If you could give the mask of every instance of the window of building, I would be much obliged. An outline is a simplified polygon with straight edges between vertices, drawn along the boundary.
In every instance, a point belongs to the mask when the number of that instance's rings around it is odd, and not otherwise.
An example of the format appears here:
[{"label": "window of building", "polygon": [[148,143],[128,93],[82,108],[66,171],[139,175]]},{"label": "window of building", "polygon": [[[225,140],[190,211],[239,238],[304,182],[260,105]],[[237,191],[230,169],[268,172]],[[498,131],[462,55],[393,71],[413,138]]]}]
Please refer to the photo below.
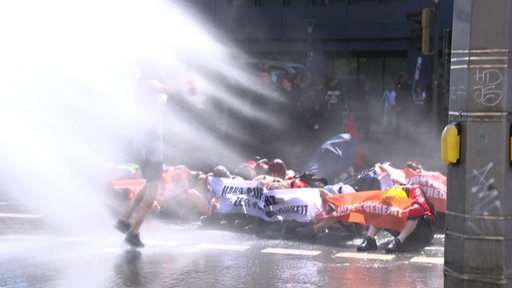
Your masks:
[{"label": "window of building", "polygon": [[326,67],[330,73],[335,75],[341,79],[344,84],[346,90],[347,96],[354,100],[362,94],[364,88],[364,93],[379,96],[387,84],[396,82],[400,73],[406,71],[407,55],[376,55],[362,55],[358,56],[348,55],[328,55],[329,60],[327,62],[331,63],[331,67]]},{"label": "window of building", "polygon": [[259,6],[282,6],[284,4],[283,0],[256,0],[256,5]]},{"label": "window of building", "polygon": [[307,5],[311,5],[316,0],[284,0],[287,2],[285,2],[287,6],[298,6],[303,5],[301,6]]},{"label": "window of building", "polygon": [[255,0],[230,0],[231,7],[232,6],[255,6]]},{"label": "window of building", "polygon": [[295,6],[318,5],[325,5],[348,4],[357,4],[373,2],[381,3],[403,1],[407,0],[228,0],[228,3],[232,6]]},{"label": "window of building", "polygon": [[229,0],[230,5],[233,6],[281,6],[288,0]]},{"label": "window of building", "polygon": [[319,4],[327,5],[334,4],[346,4],[350,2],[350,0],[316,0],[315,4],[319,2],[320,2]]}]

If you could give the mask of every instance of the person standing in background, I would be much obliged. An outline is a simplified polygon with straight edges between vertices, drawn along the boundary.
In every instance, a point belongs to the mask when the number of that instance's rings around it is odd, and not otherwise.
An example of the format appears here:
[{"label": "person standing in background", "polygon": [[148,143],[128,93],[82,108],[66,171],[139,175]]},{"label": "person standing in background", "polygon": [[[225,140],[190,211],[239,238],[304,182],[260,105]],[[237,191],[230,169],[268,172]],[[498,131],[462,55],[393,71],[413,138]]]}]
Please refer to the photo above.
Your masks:
[{"label": "person standing in background", "polygon": [[325,127],[330,135],[333,135],[340,132],[343,132],[344,128],[343,126],[344,124],[343,113],[348,109],[348,105],[347,100],[345,96],[344,89],[338,77],[336,76],[332,76],[327,79],[326,84],[325,106],[324,109],[326,116]]},{"label": "person standing in background", "polygon": [[381,101],[380,93],[374,93],[370,81],[365,81],[359,89],[359,95],[360,101],[356,101],[357,105],[354,108],[357,117],[356,122],[362,124],[362,134],[366,137],[370,135],[372,128],[375,124],[379,122],[382,116],[381,104],[382,100]]},{"label": "person standing in background", "polygon": [[396,126],[396,92],[393,86],[394,85],[389,85],[387,90],[383,93],[384,110],[384,114],[383,123],[384,129],[393,130],[395,130]]},{"label": "person standing in background", "polygon": [[414,109],[414,120],[417,121],[421,121],[425,119],[426,113],[425,105],[426,93],[420,88],[422,87],[418,85],[417,87],[416,85],[415,91],[413,95]]},{"label": "person standing in background", "polygon": [[411,132],[412,131],[407,131],[409,126],[404,123],[410,123],[413,115],[412,114],[413,109],[412,108],[413,102],[411,98],[412,87],[408,80],[407,76],[405,72],[400,72],[397,81],[395,85],[396,97],[396,101],[397,105],[396,107],[398,131],[402,137]]}]

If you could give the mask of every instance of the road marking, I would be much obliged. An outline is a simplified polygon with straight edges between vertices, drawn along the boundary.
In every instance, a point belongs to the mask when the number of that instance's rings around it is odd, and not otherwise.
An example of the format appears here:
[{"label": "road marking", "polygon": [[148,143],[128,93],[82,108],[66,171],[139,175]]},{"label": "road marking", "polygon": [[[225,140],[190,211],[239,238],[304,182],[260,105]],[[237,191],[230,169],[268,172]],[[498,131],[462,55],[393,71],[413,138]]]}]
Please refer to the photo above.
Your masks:
[{"label": "road marking", "polygon": [[250,246],[230,245],[218,244],[214,244],[204,243],[196,246],[197,248],[206,249],[210,249],[227,250],[238,251],[242,251],[246,250],[250,248]]},{"label": "road marking", "polygon": [[410,261],[410,262],[423,263],[443,264],[444,264],[444,257],[434,257],[416,256],[418,257],[413,257]]},{"label": "road marking", "polygon": [[392,255],[385,254],[367,253],[346,252],[340,252],[333,256],[336,257],[355,258],[364,259],[385,260],[390,260],[394,258],[396,256]]},{"label": "road marking", "polygon": [[[97,238],[93,241],[88,238],[73,237],[61,238],[53,236],[42,236],[32,235],[16,234],[14,235],[4,235],[0,236],[0,240],[13,241],[19,243],[24,243],[27,241],[35,241],[39,243],[52,239],[55,240],[76,242],[104,242],[108,244],[111,242],[111,238]],[[331,257],[338,257],[375,260],[391,260],[397,256],[393,254],[376,253],[360,252],[340,252]],[[314,256],[323,253],[318,250],[288,249],[282,248],[265,248],[259,252],[261,253],[299,255],[308,256]],[[197,249],[203,249],[240,251],[244,251],[251,248],[251,246],[239,245],[216,244],[210,243],[203,243],[193,246]],[[410,258],[409,262],[414,263],[429,263],[439,265],[444,264],[444,257],[434,256],[430,257],[424,256],[418,256]],[[161,247],[170,247],[184,244],[183,241],[154,240],[146,242],[151,246],[157,246],[157,249],[161,249]],[[436,251],[443,250],[443,247],[425,247],[425,250]],[[24,217],[41,217],[34,214],[15,214],[13,215]],[[117,248],[106,247],[106,250],[98,253],[108,253],[108,251],[117,251]],[[0,212],[0,216],[6,214]]]},{"label": "road marking", "polygon": [[0,236],[0,239],[13,240],[19,241],[20,240],[37,240],[39,241],[51,239],[55,239],[55,237],[54,236],[40,235],[34,235],[16,234],[9,234],[11,235],[6,235]]},{"label": "road marking", "polygon": [[434,250],[432,251],[437,250],[444,250],[444,247],[426,247],[423,249],[428,250]]},{"label": "road marking", "polygon": [[39,218],[43,217],[43,215],[37,214],[29,214],[11,213],[0,213],[0,218]]},{"label": "road marking", "polygon": [[267,248],[260,251],[262,253],[285,254],[298,255],[312,256],[317,255],[321,253],[321,251],[313,250],[303,250],[293,249],[273,248]]},{"label": "road marking", "polygon": [[153,244],[163,246],[175,246],[180,244],[183,242],[172,241],[156,240],[153,240],[149,241],[144,241],[148,244]]}]

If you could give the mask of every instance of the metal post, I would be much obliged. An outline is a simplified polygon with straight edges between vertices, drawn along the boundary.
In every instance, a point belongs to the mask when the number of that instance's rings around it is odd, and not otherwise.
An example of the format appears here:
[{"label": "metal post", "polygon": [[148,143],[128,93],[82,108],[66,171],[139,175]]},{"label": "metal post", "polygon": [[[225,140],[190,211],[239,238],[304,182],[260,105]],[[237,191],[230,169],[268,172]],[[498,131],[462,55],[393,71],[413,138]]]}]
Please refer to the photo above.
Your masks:
[{"label": "metal post", "polygon": [[511,118],[512,112],[511,97],[512,53],[511,55],[512,38],[504,36],[512,34],[512,0],[454,0],[450,86],[449,121],[458,122],[460,138],[460,162],[448,165],[448,174],[444,274],[444,287],[512,287],[512,203]]},{"label": "metal post", "polygon": [[434,36],[433,51],[432,55],[433,59],[433,64],[432,87],[432,116],[433,122],[436,128],[441,127],[440,123],[439,114],[439,78],[439,61],[438,57],[439,47],[439,41],[440,19],[440,0],[434,0],[434,6],[435,18],[434,23]]}]

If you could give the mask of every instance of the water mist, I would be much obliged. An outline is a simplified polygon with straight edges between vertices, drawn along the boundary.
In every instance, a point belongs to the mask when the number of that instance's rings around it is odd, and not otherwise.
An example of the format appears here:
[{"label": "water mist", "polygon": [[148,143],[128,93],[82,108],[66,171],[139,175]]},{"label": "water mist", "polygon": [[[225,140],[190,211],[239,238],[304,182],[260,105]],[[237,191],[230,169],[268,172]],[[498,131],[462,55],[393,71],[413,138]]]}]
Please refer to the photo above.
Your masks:
[{"label": "water mist", "polygon": [[[138,111],[132,100],[137,71],[136,62],[138,57],[150,57],[163,63],[171,74],[177,71],[188,71],[198,63],[204,67],[222,70],[222,75],[242,75],[228,62],[233,51],[218,41],[226,41],[200,25],[201,19],[193,17],[191,12],[168,1],[65,1],[52,0],[11,2],[0,8],[0,33],[4,37],[0,56],[1,70],[0,93],[0,121],[1,141],[0,188],[27,206],[35,213],[39,213],[65,231],[86,232],[112,228],[112,217],[105,208],[105,185],[110,167],[123,161],[124,145],[133,133]],[[246,160],[244,155],[237,155],[237,147],[230,147],[230,140],[244,127],[239,127],[219,137],[190,119],[198,116],[171,110],[166,126],[170,132],[170,155],[181,155],[182,159],[196,155],[198,151],[188,151],[186,145],[180,145],[180,136],[189,140],[206,142],[213,152],[201,151],[201,157],[210,159],[211,164],[221,160],[234,162]],[[208,76],[196,77],[199,97],[205,95],[233,96],[226,91],[220,94],[215,92],[223,89],[210,83]],[[241,106],[235,108],[251,117],[261,115]],[[240,76],[236,81],[244,85],[251,82]],[[225,102],[235,106],[242,104],[234,100]],[[205,108],[201,113],[209,113]]]}]

